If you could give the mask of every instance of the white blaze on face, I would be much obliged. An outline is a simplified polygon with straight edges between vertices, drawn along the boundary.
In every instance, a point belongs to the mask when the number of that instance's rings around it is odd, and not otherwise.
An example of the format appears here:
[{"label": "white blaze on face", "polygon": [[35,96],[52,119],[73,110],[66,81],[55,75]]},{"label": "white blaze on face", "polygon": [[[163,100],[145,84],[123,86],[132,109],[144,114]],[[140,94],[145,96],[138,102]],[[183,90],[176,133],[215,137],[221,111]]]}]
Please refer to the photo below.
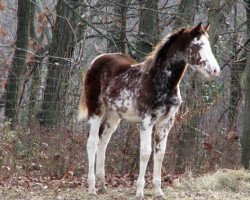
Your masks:
[{"label": "white blaze on face", "polygon": [[200,59],[199,63],[202,63],[200,67],[198,63],[193,65],[198,68],[198,70],[202,72],[207,76],[219,76],[220,72],[220,68],[212,52],[209,41],[207,35],[203,34],[200,38],[196,38],[193,40],[191,45],[198,45],[200,48],[197,53],[199,54],[197,55]]}]

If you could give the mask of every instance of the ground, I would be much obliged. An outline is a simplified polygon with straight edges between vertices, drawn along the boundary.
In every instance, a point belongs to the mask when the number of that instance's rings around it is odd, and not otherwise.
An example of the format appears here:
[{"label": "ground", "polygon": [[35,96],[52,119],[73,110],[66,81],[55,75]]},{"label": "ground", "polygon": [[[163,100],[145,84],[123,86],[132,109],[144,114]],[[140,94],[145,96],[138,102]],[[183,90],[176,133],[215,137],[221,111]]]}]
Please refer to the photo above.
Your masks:
[{"label": "ground", "polygon": [[[180,177],[175,180],[173,186],[165,187],[163,188],[166,198],[170,200],[180,199],[187,200],[205,200],[209,199],[214,200],[250,200],[250,171],[242,170],[219,170],[219,171],[201,176],[195,177],[190,173]],[[73,200],[95,199],[100,200],[110,200],[114,199],[121,200],[125,200],[134,199],[135,187],[127,188],[122,187],[114,188],[108,188],[108,194],[100,194],[96,196],[89,196],[86,191],[86,188],[82,186],[78,186],[61,188],[50,188],[49,186],[36,183],[32,187],[8,186],[0,186],[0,199],[3,200]],[[145,190],[145,199],[154,199],[153,189],[150,188]]]}]

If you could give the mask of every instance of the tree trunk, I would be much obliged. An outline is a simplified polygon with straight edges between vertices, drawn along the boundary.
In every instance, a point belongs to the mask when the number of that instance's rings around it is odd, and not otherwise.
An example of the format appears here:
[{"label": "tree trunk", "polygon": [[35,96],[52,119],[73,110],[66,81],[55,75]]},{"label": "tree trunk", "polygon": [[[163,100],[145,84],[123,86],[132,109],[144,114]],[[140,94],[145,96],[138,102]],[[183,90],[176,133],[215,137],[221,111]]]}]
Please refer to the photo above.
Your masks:
[{"label": "tree trunk", "polygon": [[178,14],[177,14],[174,26],[174,29],[177,29],[181,27],[187,27],[188,25],[192,25],[194,20],[195,10],[196,5],[198,5],[198,0],[182,0],[180,3],[178,10]]},{"label": "tree trunk", "polygon": [[129,1],[127,0],[119,0],[115,3],[114,8],[114,19],[113,23],[111,27],[110,35],[113,37],[113,41],[109,41],[108,44],[108,51],[111,52],[117,52],[126,53],[126,47],[125,43],[126,39],[126,18],[127,8]]},{"label": "tree trunk", "polygon": [[233,35],[233,41],[236,41],[232,44],[232,48],[234,53],[234,59],[232,59],[230,71],[231,76],[230,85],[230,99],[229,104],[228,123],[228,131],[236,131],[237,120],[238,116],[238,107],[242,92],[241,89],[241,79],[242,69],[244,69],[244,67],[240,66],[243,64],[237,62],[238,58],[237,51],[237,46],[236,42],[238,41],[238,37],[237,28],[238,28],[237,23],[237,7],[235,4],[234,9],[234,29],[235,33]]},{"label": "tree trunk", "polygon": [[[197,143],[195,142],[197,134],[195,130],[199,124],[199,113],[195,112],[195,115],[188,117],[188,122],[185,126],[185,128],[175,135],[176,138],[179,142],[176,151],[177,156],[176,160],[175,171],[178,172],[183,172],[187,166],[189,166],[193,163],[195,158],[194,156],[197,152]],[[185,94],[183,98],[187,107],[191,110],[198,111],[198,104],[197,99],[201,93],[202,88],[200,86],[202,81],[198,73],[189,73],[194,75],[190,77],[188,72],[185,76],[183,82],[188,82],[192,84],[182,84],[181,93]],[[177,29],[181,27],[185,27],[188,25],[193,25],[194,18],[195,12],[195,7],[198,3],[198,0],[182,0],[179,6],[177,18],[174,25],[174,29]],[[180,107],[180,113],[184,106],[184,105]],[[187,88],[186,85],[190,85]]]},{"label": "tree trunk", "polygon": [[217,33],[222,30],[219,29],[222,29],[217,27],[221,27],[221,23],[220,25],[222,19],[220,3],[222,1],[218,0],[211,0],[209,4],[208,19],[208,21],[212,22],[209,29],[209,38],[212,48],[213,46],[213,45],[217,40]]},{"label": "tree trunk", "polygon": [[34,40],[38,39],[37,38],[36,31],[35,22],[36,6],[36,0],[32,0],[31,2],[30,15],[30,37]]},{"label": "tree trunk", "polygon": [[138,2],[140,7],[139,28],[138,35],[137,48],[138,52],[136,56],[138,60],[141,60],[147,54],[151,52],[152,50],[153,45],[157,42],[158,38],[157,31],[158,26],[157,22],[158,22],[157,18],[158,18],[157,12],[158,2],[157,0],[154,1],[150,0],[142,0]]},{"label": "tree trunk", "polygon": [[[250,169],[250,111],[249,113],[250,109],[250,51],[247,51],[246,71],[245,94],[245,101],[244,112],[245,110],[244,117],[244,121],[242,137],[241,141],[242,149],[242,164],[245,169]],[[250,30],[250,9],[249,11],[250,5],[250,0],[245,0],[246,5],[247,21],[247,29]],[[250,44],[249,42],[246,48],[246,49],[250,49]],[[249,39],[250,37],[250,33],[248,30],[247,35]]]},{"label": "tree trunk", "polygon": [[208,5],[209,6],[208,15],[208,21],[211,22],[209,30],[209,38],[211,46],[212,47],[214,47],[214,44],[217,42],[218,38],[218,33],[220,33],[227,25],[226,20],[224,16],[230,12],[233,7],[233,3],[234,4],[236,0],[225,0],[224,4],[222,6],[221,4],[221,0],[211,0]]},{"label": "tree trunk", "polygon": [[[186,120],[182,126],[184,126],[180,130],[176,135],[178,143],[177,150],[177,158],[175,168],[176,173],[183,173],[187,168],[191,169],[196,166],[198,149],[200,144],[197,141],[202,135],[197,131],[200,123],[200,119],[202,115],[202,111],[201,106],[203,104],[201,94],[203,93],[203,89],[200,85],[204,85],[199,72],[194,72],[196,73],[191,72],[192,76],[186,76],[186,81],[190,82],[188,89],[184,86],[182,89],[182,93],[184,89],[185,94],[185,98],[183,98],[185,102],[186,107],[190,110],[189,115]],[[179,111],[182,112],[184,104]],[[184,109],[184,114],[186,111]]]},{"label": "tree trunk", "polygon": [[30,29],[30,22],[31,18],[30,16],[31,0],[18,0],[18,10],[17,15],[18,19],[17,26],[17,38],[15,44],[16,47],[12,63],[12,67],[9,72],[8,76],[8,80],[6,88],[5,101],[5,115],[8,120],[11,120],[12,125],[16,124],[18,117],[18,105],[20,88],[23,78],[26,67],[26,60],[27,54],[28,44]]},{"label": "tree trunk", "polygon": [[[39,116],[41,124],[47,126],[53,126],[59,123],[62,118],[63,118],[65,105],[64,104],[66,92],[68,81],[68,74],[71,64],[70,60],[72,56],[76,39],[75,36],[75,29],[77,25],[77,17],[75,17],[71,9],[62,1],[58,1],[56,8],[57,17],[53,31],[53,35],[50,49],[49,50],[48,71],[45,89],[43,101],[41,111],[38,116]],[[78,0],[71,0],[67,2],[74,7],[74,4],[78,3]]]}]

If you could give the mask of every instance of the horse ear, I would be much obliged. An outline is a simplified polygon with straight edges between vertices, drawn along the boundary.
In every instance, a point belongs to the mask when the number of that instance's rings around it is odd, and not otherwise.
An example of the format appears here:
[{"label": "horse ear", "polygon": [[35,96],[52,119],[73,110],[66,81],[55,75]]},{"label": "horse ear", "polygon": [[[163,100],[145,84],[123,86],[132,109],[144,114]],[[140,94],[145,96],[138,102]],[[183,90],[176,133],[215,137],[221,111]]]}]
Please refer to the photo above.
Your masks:
[{"label": "horse ear", "polygon": [[204,30],[207,31],[208,31],[210,27],[210,23],[208,21],[208,23],[205,27],[204,25]]},{"label": "horse ear", "polygon": [[202,22],[200,22],[195,28],[195,30],[200,31],[202,28]]},{"label": "horse ear", "polygon": [[202,29],[202,23],[201,21],[198,25],[191,30],[191,34],[194,38],[195,37],[201,33]]}]

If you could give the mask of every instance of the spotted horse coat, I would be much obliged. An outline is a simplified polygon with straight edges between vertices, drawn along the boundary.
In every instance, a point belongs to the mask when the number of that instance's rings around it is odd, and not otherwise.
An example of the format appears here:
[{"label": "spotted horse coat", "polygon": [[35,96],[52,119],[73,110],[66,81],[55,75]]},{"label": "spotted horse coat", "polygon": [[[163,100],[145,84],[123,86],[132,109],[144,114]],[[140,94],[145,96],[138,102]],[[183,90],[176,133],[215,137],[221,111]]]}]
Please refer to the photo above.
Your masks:
[{"label": "spotted horse coat", "polygon": [[89,165],[88,178],[88,189],[90,194],[96,194],[95,183],[95,161],[96,163],[96,174],[99,184],[99,192],[106,192],[105,181],[105,154],[108,143],[112,134],[116,129],[121,119],[140,123],[140,170],[137,182],[137,187],[136,196],[142,199],[144,195],[143,191],[145,183],[144,178],[148,162],[152,149],[151,145],[153,128],[155,128],[153,181],[155,188],[155,195],[160,198],[165,198],[161,188],[161,168],[166,146],[167,136],[174,122],[174,118],[182,101],[180,91],[179,84],[183,76],[188,65],[199,71],[207,77],[218,76],[220,72],[219,66],[212,52],[208,39],[207,30],[209,26],[202,26],[201,23],[195,27],[182,29],[172,33],[166,37],[156,46],[154,51],[142,62],[138,63],[133,59],[126,55],[118,53],[108,54],[103,54],[94,59],[84,77],[84,84],[79,106],[79,118],[85,118],[89,120],[90,128],[87,144],[88,161]]}]

